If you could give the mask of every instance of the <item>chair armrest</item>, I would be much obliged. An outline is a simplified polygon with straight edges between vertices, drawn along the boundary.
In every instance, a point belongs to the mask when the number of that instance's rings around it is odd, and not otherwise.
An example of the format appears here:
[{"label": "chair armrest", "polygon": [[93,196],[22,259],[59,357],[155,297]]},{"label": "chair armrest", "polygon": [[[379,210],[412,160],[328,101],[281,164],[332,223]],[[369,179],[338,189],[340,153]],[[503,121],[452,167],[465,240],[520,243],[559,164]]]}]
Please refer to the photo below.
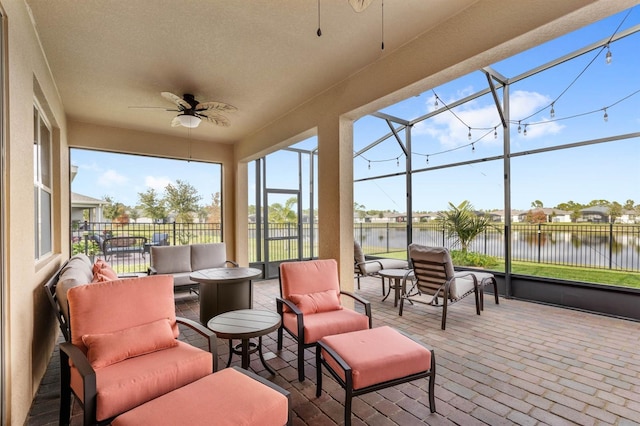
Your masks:
[{"label": "chair armrest", "polygon": [[217,338],[215,333],[209,329],[197,322],[183,317],[176,317],[176,323],[184,325],[206,338],[208,341],[209,352],[213,355],[213,372],[217,371],[218,364],[217,345]]},{"label": "chair armrest", "polygon": [[[384,269],[383,265],[382,264],[379,260],[367,260],[369,261],[359,262],[358,262],[355,264],[363,275],[367,275],[368,274],[364,274],[362,270],[361,265],[374,264],[378,264],[380,270]],[[371,274],[375,274],[379,271],[374,271],[376,272],[369,273]]]},{"label": "chair armrest", "polygon": [[286,299],[284,299],[280,297],[276,297],[277,308],[278,306],[279,308],[279,313],[282,313],[282,304],[286,305],[290,310],[298,316],[302,316],[303,315],[299,308],[292,302]]},{"label": "chair armrest", "polygon": [[369,319],[369,328],[372,328],[372,316],[371,305],[369,301],[353,293],[344,291],[340,291],[340,295],[344,295],[349,297],[363,305],[364,309],[365,309],[365,313]]},{"label": "chair armrest", "polygon": [[474,282],[474,286],[478,287],[478,281],[476,276],[473,272],[469,271],[467,272],[463,271],[459,271],[454,273],[454,277],[451,279],[460,278],[471,276]]},{"label": "chair armrest", "polygon": [[89,419],[95,419],[97,397],[96,376],[95,371],[92,367],[85,354],[77,347],[69,342],[64,342],[59,345],[60,350],[61,380],[61,388],[65,393],[70,387],[70,367],[69,360],[71,360],[81,376],[83,384],[82,397],[84,408],[84,418],[85,422]]},{"label": "chair armrest", "polygon": [[76,346],[69,342],[61,342],[60,345],[60,350],[64,352],[78,370],[80,374],[83,378],[92,375],[95,377],[95,372],[88,359],[84,353]]},{"label": "chair armrest", "polygon": [[224,262],[230,264],[234,267],[239,267],[239,264],[236,262],[231,260],[227,260]]},{"label": "chair armrest", "polygon": [[148,275],[157,275],[158,273],[156,269],[152,266],[151,265],[148,269]]}]

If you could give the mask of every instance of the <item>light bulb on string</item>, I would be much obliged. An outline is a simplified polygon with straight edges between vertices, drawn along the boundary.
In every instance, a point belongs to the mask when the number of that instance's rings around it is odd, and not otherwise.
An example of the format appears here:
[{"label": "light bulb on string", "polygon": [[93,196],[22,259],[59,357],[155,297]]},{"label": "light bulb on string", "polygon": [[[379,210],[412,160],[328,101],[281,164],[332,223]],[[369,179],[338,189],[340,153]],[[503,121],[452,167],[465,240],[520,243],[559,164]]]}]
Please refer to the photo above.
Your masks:
[{"label": "light bulb on string", "polygon": [[497,133],[497,127],[498,126],[494,127],[494,139],[497,139],[498,134]]},{"label": "light bulb on string", "polygon": [[472,137],[471,132],[471,127],[469,127],[468,138],[470,141]]},{"label": "light bulb on string", "polygon": [[371,163],[369,160],[368,164],[368,168],[370,171],[371,167]]},{"label": "light bulb on string", "polygon": [[439,104],[437,95],[436,94],[434,105],[434,109],[437,110],[439,109]]},{"label": "light bulb on string", "polygon": [[603,118],[605,122],[608,122],[608,117],[609,117],[607,112],[607,108],[604,108],[604,114]]},{"label": "light bulb on string", "polygon": [[397,167],[399,167],[399,157],[396,158]]},{"label": "light bulb on string", "polygon": [[554,103],[551,104],[550,117],[553,119],[555,116]]},{"label": "light bulb on string", "polygon": [[525,123],[524,130],[524,136],[527,136],[527,126]]},{"label": "light bulb on string", "polygon": [[472,145],[472,152],[475,152],[475,143],[470,144]]},{"label": "light bulb on string", "polygon": [[426,159],[426,164],[429,164],[429,157],[427,154]]},{"label": "light bulb on string", "polygon": [[609,48],[609,46],[607,43],[607,52],[605,56],[606,63],[609,64],[611,63],[612,59],[612,54]]},{"label": "light bulb on string", "polygon": [[522,130],[521,125],[519,120],[518,125],[518,130],[517,128],[518,133],[521,133]]}]

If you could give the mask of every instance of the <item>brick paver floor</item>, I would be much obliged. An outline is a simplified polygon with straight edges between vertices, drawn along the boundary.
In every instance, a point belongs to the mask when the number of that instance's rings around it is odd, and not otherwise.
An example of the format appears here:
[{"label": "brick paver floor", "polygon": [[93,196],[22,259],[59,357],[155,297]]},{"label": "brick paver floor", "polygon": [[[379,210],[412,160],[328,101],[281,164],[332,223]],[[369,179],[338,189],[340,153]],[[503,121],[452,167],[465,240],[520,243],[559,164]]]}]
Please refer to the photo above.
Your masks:
[{"label": "brick paver floor", "polygon": [[[538,304],[501,298],[497,306],[491,296],[485,298],[485,309],[481,316],[476,316],[472,296],[449,307],[446,332],[440,329],[440,309],[420,305],[406,305],[400,318],[391,298],[381,303],[380,279],[368,278],[362,281],[362,289],[357,293],[372,302],[373,326],[389,325],[411,334],[434,348],[437,366],[435,392],[437,413],[429,413],[425,379],[353,398],[353,425],[411,425],[418,424],[441,425],[569,425],[640,425],[640,323]],[[321,397],[315,398],[315,359],[312,350],[306,350],[306,381],[297,382],[295,345],[292,339],[285,337],[284,348],[279,354],[276,347],[276,331],[263,338],[267,361],[278,373],[271,377],[254,354],[250,365],[255,371],[290,391],[295,425],[342,425],[344,392],[330,376],[323,378],[324,389]],[[59,397],[59,375],[57,348],[33,404],[27,425],[57,424]],[[254,282],[254,308],[276,311],[274,297],[278,294],[278,280]],[[184,293],[176,296],[177,315],[197,320],[199,316],[198,297]],[[183,331],[180,338],[204,348],[204,342],[199,335]],[[218,340],[220,361],[225,366],[228,353],[226,340]],[[72,424],[81,425],[81,408],[74,403]],[[235,355],[232,365],[239,365],[240,359]]]}]

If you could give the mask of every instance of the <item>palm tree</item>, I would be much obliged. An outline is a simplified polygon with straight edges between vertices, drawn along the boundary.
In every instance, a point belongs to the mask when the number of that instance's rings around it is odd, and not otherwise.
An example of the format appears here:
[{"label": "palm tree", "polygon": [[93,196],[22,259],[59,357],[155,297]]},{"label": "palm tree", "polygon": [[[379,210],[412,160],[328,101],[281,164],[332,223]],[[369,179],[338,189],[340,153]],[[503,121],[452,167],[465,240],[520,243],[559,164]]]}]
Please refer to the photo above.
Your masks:
[{"label": "palm tree", "polygon": [[445,212],[440,212],[437,220],[441,222],[449,237],[455,238],[455,244],[460,244],[463,253],[467,252],[469,244],[480,234],[490,227],[493,227],[488,216],[483,214],[481,215],[475,213],[471,204],[468,200],[466,200],[456,207],[453,203],[449,202],[449,210]]}]

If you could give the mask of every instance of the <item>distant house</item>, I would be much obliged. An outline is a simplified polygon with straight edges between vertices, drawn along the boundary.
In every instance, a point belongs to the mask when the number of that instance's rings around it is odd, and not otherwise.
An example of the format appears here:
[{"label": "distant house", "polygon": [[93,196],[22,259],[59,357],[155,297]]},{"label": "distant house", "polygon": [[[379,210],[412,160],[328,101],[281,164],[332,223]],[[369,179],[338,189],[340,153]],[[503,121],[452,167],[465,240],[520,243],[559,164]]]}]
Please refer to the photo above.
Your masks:
[{"label": "distant house", "polygon": [[618,223],[631,224],[640,223],[640,214],[634,210],[624,210],[621,216],[615,220]]},{"label": "distant house", "polygon": [[109,204],[104,200],[98,199],[71,192],[71,222],[79,225],[85,221],[85,211],[88,211],[87,218],[88,222],[103,222],[103,205]]},{"label": "distant house", "polygon": [[546,223],[566,223],[571,222],[571,212],[566,211],[553,208],[535,208],[527,211],[523,211],[518,214],[518,222],[526,222],[527,216],[532,215],[537,215],[544,214],[546,217]]},{"label": "distant house", "polygon": [[607,223],[610,221],[609,208],[604,206],[592,206],[580,210],[581,217],[577,220],[580,222]]}]

